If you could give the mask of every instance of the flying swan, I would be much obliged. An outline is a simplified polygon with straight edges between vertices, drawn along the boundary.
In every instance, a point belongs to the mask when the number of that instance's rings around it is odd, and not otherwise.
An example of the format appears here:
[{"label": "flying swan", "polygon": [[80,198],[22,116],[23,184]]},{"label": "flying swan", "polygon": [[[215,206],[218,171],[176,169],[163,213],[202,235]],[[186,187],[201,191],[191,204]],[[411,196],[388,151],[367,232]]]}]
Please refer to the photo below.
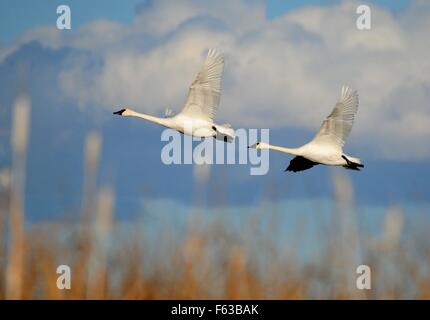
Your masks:
[{"label": "flying swan", "polygon": [[352,91],[349,87],[343,85],[341,94],[339,99],[330,115],[324,120],[318,132],[310,142],[298,148],[286,148],[272,145],[262,142],[258,142],[248,148],[263,149],[270,149],[294,155],[294,157],[285,171],[291,171],[295,172],[309,169],[316,165],[321,164],[333,166],[342,166],[347,169],[358,170],[364,166],[359,159],[345,154],[342,149],[352,128],[354,119],[358,109],[358,95],[356,91]]},{"label": "flying swan", "polygon": [[141,118],[154,123],[170,128],[174,129],[184,134],[200,137],[212,137],[226,141],[232,141],[234,138],[234,130],[227,124],[219,125],[214,123],[213,121],[220,99],[221,81],[223,73],[224,63],[223,55],[216,49],[212,48],[208,52],[206,59],[202,68],[194,81],[190,86],[186,103],[180,113],[173,115],[171,109],[166,109],[165,118],[157,117],[137,112],[127,107],[113,113],[121,116]]}]

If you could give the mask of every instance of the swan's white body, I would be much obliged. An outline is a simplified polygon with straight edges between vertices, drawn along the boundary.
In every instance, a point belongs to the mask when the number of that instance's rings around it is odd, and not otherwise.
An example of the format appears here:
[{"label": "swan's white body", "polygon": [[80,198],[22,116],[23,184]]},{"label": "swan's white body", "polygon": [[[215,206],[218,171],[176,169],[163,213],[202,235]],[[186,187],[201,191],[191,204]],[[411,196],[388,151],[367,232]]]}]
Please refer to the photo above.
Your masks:
[{"label": "swan's white body", "polygon": [[166,110],[166,118],[157,117],[137,112],[129,108],[125,108],[113,113],[123,116],[140,118],[178,131],[191,136],[223,138],[225,141],[234,139],[234,130],[228,125],[219,125],[214,123],[213,119],[215,115],[220,99],[221,81],[223,73],[224,63],[224,57],[215,49],[210,49],[207,55],[204,65],[189,89],[188,97],[185,105],[180,113],[176,115],[170,116],[170,110]]},{"label": "swan's white body", "polygon": [[359,101],[357,92],[352,90],[344,85],[339,99],[330,115],[324,120],[317,134],[309,143],[297,148],[287,148],[276,146],[261,142],[259,142],[251,147],[258,149],[270,149],[294,155],[296,156],[290,163],[286,171],[300,171],[308,169],[317,164],[321,164],[333,166],[342,166],[348,169],[358,170],[363,166],[359,158],[349,156],[344,154],[343,147],[352,128],[355,115],[357,113]]}]

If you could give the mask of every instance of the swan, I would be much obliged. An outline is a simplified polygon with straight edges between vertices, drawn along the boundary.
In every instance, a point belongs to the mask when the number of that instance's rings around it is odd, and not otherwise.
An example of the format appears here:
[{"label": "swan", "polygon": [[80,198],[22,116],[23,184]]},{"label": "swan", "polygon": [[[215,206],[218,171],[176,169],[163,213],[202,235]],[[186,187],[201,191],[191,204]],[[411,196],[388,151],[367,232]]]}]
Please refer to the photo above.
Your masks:
[{"label": "swan", "polygon": [[248,148],[263,149],[271,149],[296,156],[291,161],[285,171],[291,171],[296,172],[309,169],[316,165],[321,164],[333,166],[341,166],[347,169],[360,171],[364,166],[359,158],[354,157],[344,154],[343,147],[352,128],[354,119],[357,112],[359,103],[357,91],[353,91],[347,86],[343,86],[340,97],[331,113],[323,122],[319,130],[313,139],[303,146],[296,148],[286,148],[272,145],[262,142],[258,142]]},{"label": "swan", "polygon": [[180,113],[174,115],[170,109],[166,109],[165,118],[157,117],[142,113],[137,112],[128,107],[112,113],[114,114],[126,117],[137,117],[178,131],[184,134],[203,138],[210,137],[226,141],[232,141],[234,138],[234,131],[229,124],[218,125],[213,121],[220,99],[221,81],[223,73],[224,63],[224,57],[217,49],[213,48],[208,51],[207,56],[202,68],[189,88],[187,100],[183,108]]}]

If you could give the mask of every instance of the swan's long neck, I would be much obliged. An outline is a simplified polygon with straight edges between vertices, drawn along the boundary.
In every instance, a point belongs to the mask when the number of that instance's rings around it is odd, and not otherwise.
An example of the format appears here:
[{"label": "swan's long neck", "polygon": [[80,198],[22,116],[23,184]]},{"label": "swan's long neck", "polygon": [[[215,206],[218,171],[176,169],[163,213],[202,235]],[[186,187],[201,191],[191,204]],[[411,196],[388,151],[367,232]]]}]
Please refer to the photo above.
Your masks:
[{"label": "swan's long neck", "polygon": [[299,154],[300,156],[300,148],[288,148],[277,146],[271,145],[267,145],[267,148],[273,150],[298,156]]},{"label": "swan's long neck", "polygon": [[161,125],[165,126],[169,126],[170,124],[169,118],[162,118],[149,115],[142,113],[137,112],[132,110],[129,110],[127,114],[124,114],[124,116],[135,117],[147,120],[148,121]]}]

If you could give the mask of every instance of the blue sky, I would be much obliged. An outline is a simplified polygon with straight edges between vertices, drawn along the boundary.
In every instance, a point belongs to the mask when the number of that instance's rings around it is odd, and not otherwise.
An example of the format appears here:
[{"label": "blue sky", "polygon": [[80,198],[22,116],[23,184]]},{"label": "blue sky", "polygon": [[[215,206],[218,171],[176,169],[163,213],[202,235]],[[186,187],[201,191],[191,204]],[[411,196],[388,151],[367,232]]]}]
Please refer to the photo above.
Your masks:
[{"label": "blue sky", "polygon": [[[32,100],[31,135],[27,173],[26,206],[30,216],[48,218],[79,209],[81,195],[83,142],[87,133],[95,128],[103,134],[103,150],[98,184],[114,183],[118,199],[117,203],[129,216],[140,210],[143,199],[168,200],[194,205],[193,166],[167,167],[160,162],[160,128],[147,123],[114,118],[111,113],[121,105],[130,104],[142,111],[160,115],[166,106],[178,110],[185,97],[187,88],[198,70],[208,46],[217,46],[226,52],[226,67],[221,104],[217,119],[231,123],[236,127],[271,127],[271,143],[296,147],[311,138],[325,116],[331,111],[343,83],[350,83],[359,90],[361,104],[356,123],[346,146],[346,152],[363,157],[366,167],[361,173],[348,173],[356,190],[356,203],[362,207],[396,205],[427,204],[430,175],[427,165],[430,155],[427,146],[430,114],[427,106],[430,84],[424,35],[430,11],[423,2],[410,9],[407,1],[373,1],[383,8],[374,8],[374,30],[368,34],[356,32],[354,22],[345,18],[355,8],[339,1],[251,1],[211,2],[121,1],[69,1],[72,12],[72,32],[55,30],[56,6],[64,1],[4,1],[0,3],[0,167],[10,166],[9,136],[11,107],[16,91],[20,66],[26,61],[30,66],[25,82]],[[217,206],[217,201],[211,195],[220,192],[219,184],[226,184],[221,191],[225,206],[255,205],[264,200],[285,202],[313,198],[323,200],[332,197],[331,169],[320,166],[299,175],[287,175],[282,173],[291,157],[274,153],[270,155],[270,170],[268,176],[250,177],[248,166],[214,166],[205,201],[208,206]],[[306,9],[310,4],[316,6],[317,12],[296,13],[297,8]],[[326,29],[317,24],[329,18],[331,9],[338,19],[330,19]],[[244,12],[241,20],[235,18]]]},{"label": "blue sky", "polygon": [[[117,21],[123,23],[130,23],[134,17],[135,11],[137,5],[151,2],[148,0],[130,0],[126,1],[108,0],[91,0],[90,2],[83,0],[71,0],[67,2],[60,0],[47,0],[39,1],[36,5],[33,1],[25,0],[3,0],[0,5],[1,6],[0,17],[0,43],[8,43],[22,35],[28,30],[32,28],[51,24],[55,22],[57,17],[56,13],[56,9],[59,5],[66,4],[72,8],[73,20],[73,26],[76,28],[97,19],[104,19]],[[267,9],[266,13],[268,18],[272,18],[283,14],[288,11],[311,5],[327,5],[339,2],[339,0],[267,0]],[[390,8],[391,10],[398,11],[404,8],[407,4],[409,0],[372,0],[365,3],[375,3]]]}]

